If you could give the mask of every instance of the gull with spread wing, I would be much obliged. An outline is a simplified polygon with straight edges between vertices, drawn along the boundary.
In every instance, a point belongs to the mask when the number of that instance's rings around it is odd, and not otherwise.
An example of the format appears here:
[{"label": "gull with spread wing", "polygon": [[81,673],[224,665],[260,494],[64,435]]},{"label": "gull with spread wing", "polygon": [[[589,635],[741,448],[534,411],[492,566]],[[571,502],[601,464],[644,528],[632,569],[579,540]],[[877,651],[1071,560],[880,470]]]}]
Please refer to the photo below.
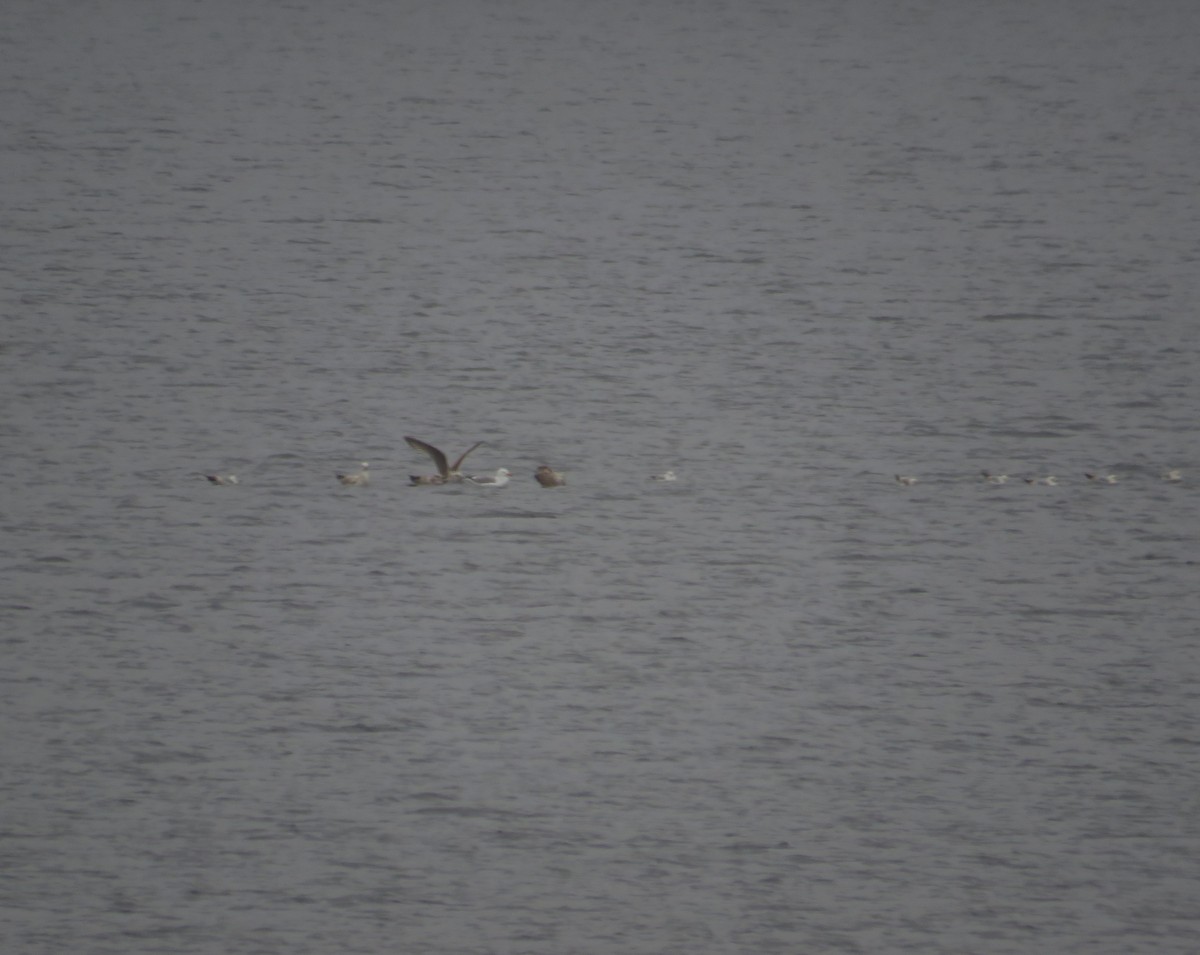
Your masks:
[{"label": "gull with spread wing", "polygon": [[469,448],[451,464],[441,450],[415,437],[406,436],[405,440],[409,446],[428,455],[433,461],[439,473],[433,475],[410,475],[411,485],[437,485],[460,482],[464,479],[460,469],[467,456],[484,442],[478,441]]}]

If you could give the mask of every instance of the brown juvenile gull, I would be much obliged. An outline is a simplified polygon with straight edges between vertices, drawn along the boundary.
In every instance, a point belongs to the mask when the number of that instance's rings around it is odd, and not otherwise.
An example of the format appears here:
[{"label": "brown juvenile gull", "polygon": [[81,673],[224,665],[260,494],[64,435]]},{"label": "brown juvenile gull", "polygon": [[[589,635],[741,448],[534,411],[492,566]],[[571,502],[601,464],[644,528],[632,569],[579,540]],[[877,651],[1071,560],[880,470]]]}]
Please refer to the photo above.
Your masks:
[{"label": "brown juvenile gull", "polygon": [[467,476],[465,480],[476,485],[492,487],[503,487],[508,484],[512,473],[507,468],[501,467],[496,471],[494,475],[479,475]]},{"label": "brown juvenile gull", "polygon": [[232,474],[205,474],[206,479],[214,485],[223,486],[237,485],[239,482],[237,476]]},{"label": "brown juvenile gull", "polygon": [[369,484],[369,477],[368,472],[369,464],[366,462],[361,462],[359,471],[352,473],[342,473],[336,474],[338,481],[345,486],[363,486]]},{"label": "brown juvenile gull", "polygon": [[437,475],[410,475],[410,484],[415,485],[438,485],[463,481],[460,469],[467,456],[483,442],[476,442],[461,455],[450,465],[445,454],[439,449],[414,437],[406,436],[405,440],[409,446],[426,454],[432,459],[438,470]]},{"label": "brown juvenile gull", "polygon": [[559,487],[566,485],[565,473],[553,469],[547,465],[542,464],[538,467],[535,473],[535,478],[540,485],[545,488]]}]

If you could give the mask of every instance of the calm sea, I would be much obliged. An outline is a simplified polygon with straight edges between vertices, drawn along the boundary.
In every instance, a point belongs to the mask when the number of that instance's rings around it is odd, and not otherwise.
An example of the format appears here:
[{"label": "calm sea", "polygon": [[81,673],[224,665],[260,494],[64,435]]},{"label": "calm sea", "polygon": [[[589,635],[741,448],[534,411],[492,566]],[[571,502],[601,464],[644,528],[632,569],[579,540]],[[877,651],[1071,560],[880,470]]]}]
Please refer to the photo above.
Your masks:
[{"label": "calm sea", "polygon": [[[1200,951],[1200,263],[1200,6],[1164,0],[747,0],[233,2],[8,0],[3,35],[0,392],[0,943],[16,955],[729,955],[820,953],[1187,955]],[[411,434],[456,454],[482,439],[466,471],[513,470],[507,488],[407,486],[433,465],[403,443]],[[567,471],[567,487],[544,491],[531,476],[540,463]],[[370,461],[371,485],[347,489],[333,476]]]}]

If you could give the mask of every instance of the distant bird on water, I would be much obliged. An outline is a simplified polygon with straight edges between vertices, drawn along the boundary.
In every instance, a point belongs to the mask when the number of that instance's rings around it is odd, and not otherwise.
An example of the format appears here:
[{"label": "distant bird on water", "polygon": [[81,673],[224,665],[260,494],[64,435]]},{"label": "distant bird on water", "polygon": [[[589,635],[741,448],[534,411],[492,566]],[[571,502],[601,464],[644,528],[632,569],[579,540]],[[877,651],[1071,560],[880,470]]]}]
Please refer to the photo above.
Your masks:
[{"label": "distant bird on water", "polygon": [[904,486],[912,486],[918,483],[918,478],[914,476],[909,476],[896,474],[894,477],[897,482]]},{"label": "distant bird on water", "polygon": [[369,477],[368,472],[369,466],[368,462],[361,462],[359,471],[350,473],[340,473],[336,474],[337,481],[346,486],[366,486],[369,482]]},{"label": "distant bird on water", "polygon": [[990,484],[999,485],[1005,484],[1009,480],[1009,475],[1005,474],[992,474],[987,471],[982,471],[982,475],[986,482]]},{"label": "distant bird on water", "polygon": [[651,476],[651,480],[662,482],[672,482],[676,481],[678,477],[676,473],[672,468],[667,471],[657,474]]},{"label": "distant bird on water", "polygon": [[499,488],[508,484],[512,473],[507,468],[501,467],[496,471],[494,475],[478,475],[468,476],[464,479],[475,485]]},{"label": "distant bird on water", "polygon": [[410,475],[410,485],[438,485],[461,482],[463,478],[460,469],[467,456],[484,442],[478,441],[469,448],[451,464],[443,452],[430,444],[414,437],[406,436],[405,440],[412,448],[428,455],[433,461],[438,471],[436,475]]},{"label": "distant bird on water", "polygon": [[1099,473],[1085,472],[1085,476],[1089,482],[1108,484],[1114,484],[1118,483],[1118,479],[1117,475],[1110,473],[1103,474]]},{"label": "distant bird on water", "polygon": [[1049,475],[1044,477],[1030,477],[1024,479],[1025,483],[1033,485],[1058,486],[1059,483],[1057,477],[1053,475]]},{"label": "distant bird on water", "polygon": [[205,474],[206,479],[214,485],[225,486],[238,485],[239,481],[236,475],[232,474]]},{"label": "distant bird on water", "polygon": [[567,482],[564,473],[553,469],[547,465],[542,464],[538,467],[534,475],[538,483],[544,488],[549,488],[565,486]]},{"label": "distant bird on water", "polygon": [[1183,478],[1183,474],[1182,469],[1177,468],[1173,468],[1166,471],[1161,475],[1162,479],[1168,482],[1175,483],[1181,482]]}]

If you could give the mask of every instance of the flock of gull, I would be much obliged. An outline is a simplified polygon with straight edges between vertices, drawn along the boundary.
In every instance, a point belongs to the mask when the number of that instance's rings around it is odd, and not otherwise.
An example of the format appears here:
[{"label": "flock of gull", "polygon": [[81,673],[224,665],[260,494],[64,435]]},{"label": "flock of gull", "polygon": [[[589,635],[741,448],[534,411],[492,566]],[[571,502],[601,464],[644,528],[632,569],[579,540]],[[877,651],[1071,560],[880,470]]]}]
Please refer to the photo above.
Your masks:
[{"label": "flock of gull", "polygon": [[[1084,476],[1089,483],[1116,485],[1120,479],[1117,474],[1104,472],[1085,472]],[[1044,476],[1034,476],[1020,478],[1024,483],[1029,485],[1060,486],[1060,481],[1058,477],[1052,474]],[[984,483],[995,485],[1005,485],[1010,479],[1009,474],[994,474],[984,470],[981,474]],[[1180,483],[1183,479],[1183,470],[1178,468],[1172,468],[1160,473],[1161,480],[1171,483]],[[920,481],[916,476],[895,474],[895,481],[904,486],[914,486]]]},{"label": "flock of gull", "polygon": [[[467,483],[483,487],[500,488],[508,485],[513,475],[507,467],[500,467],[494,473],[466,475],[461,470],[466,458],[484,442],[478,440],[452,462],[442,450],[416,437],[406,436],[405,441],[412,448],[428,456],[436,468],[436,474],[410,474],[410,486],[439,486],[448,484]],[[543,464],[538,466],[533,477],[542,488],[563,487],[568,483],[564,472]],[[364,486],[370,483],[369,462],[361,462],[357,471],[334,474],[343,486]],[[1085,472],[1084,476],[1089,483],[1114,485],[1120,482],[1117,474],[1105,472]],[[214,485],[230,486],[239,484],[238,476],[228,473],[210,473],[203,476]],[[1060,486],[1059,478],[1054,474],[1042,476],[1028,476],[1019,479],[1029,485]],[[1010,481],[1010,475],[981,471],[983,483],[1002,486]],[[1180,483],[1183,479],[1182,468],[1170,468],[1159,475],[1167,483]],[[651,480],[662,482],[675,482],[678,476],[673,469],[651,476]],[[910,487],[919,483],[919,478],[912,475],[894,474],[895,482]]]},{"label": "flock of gull", "polygon": [[[406,436],[405,440],[410,447],[427,455],[436,466],[436,474],[410,475],[410,486],[435,486],[465,482],[479,486],[498,488],[506,486],[512,478],[512,473],[507,467],[501,467],[491,474],[463,475],[461,468],[468,455],[484,442],[478,441],[451,462],[443,451],[428,443],[412,436]],[[562,487],[567,483],[565,473],[542,463],[532,475],[542,488]],[[361,462],[357,471],[335,474],[336,479],[344,486],[364,486],[370,483],[369,462]],[[220,486],[238,485],[239,481],[235,474],[213,473],[203,475],[212,484]],[[672,470],[650,476],[653,481],[672,482],[677,480],[677,474]]]},{"label": "flock of gull", "polygon": [[[467,457],[485,442],[477,441],[452,462],[442,450],[416,437],[406,436],[405,441],[412,448],[428,456],[436,467],[436,473],[410,475],[410,486],[437,486],[460,483],[467,483],[484,487],[501,488],[509,484],[513,474],[507,467],[501,467],[491,474],[464,475],[461,469]],[[543,488],[563,487],[568,483],[564,472],[543,464],[538,466],[532,477]],[[361,462],[357,471],[334,474],[343,486],[364,486],[370,483],[369,462]],[[1117,474],[1105,472],[1085,472],[1084,476],[1089,483],[1114,485],[1120,482]],[[203,476],[212,484],[222,486],[237,485],[240,481],[234,473],[210,473]],[[1026,485],[1059,486],[1059,477],[1052,475],[1020,477]],[[981,471],[982,481],[990,485],[1003,485],[1009,483],[1010,475]],[[1171,483],[1182,483],[1183,471],[1179,468],[1171,468],[1160,473],[1161,480]],[[660,482],[675,482],[678,476],[673,469],[652,475],[649,479]],[[919,483],[919,478],[912,475],[894,474],[895,482],[910,487]]]}]

